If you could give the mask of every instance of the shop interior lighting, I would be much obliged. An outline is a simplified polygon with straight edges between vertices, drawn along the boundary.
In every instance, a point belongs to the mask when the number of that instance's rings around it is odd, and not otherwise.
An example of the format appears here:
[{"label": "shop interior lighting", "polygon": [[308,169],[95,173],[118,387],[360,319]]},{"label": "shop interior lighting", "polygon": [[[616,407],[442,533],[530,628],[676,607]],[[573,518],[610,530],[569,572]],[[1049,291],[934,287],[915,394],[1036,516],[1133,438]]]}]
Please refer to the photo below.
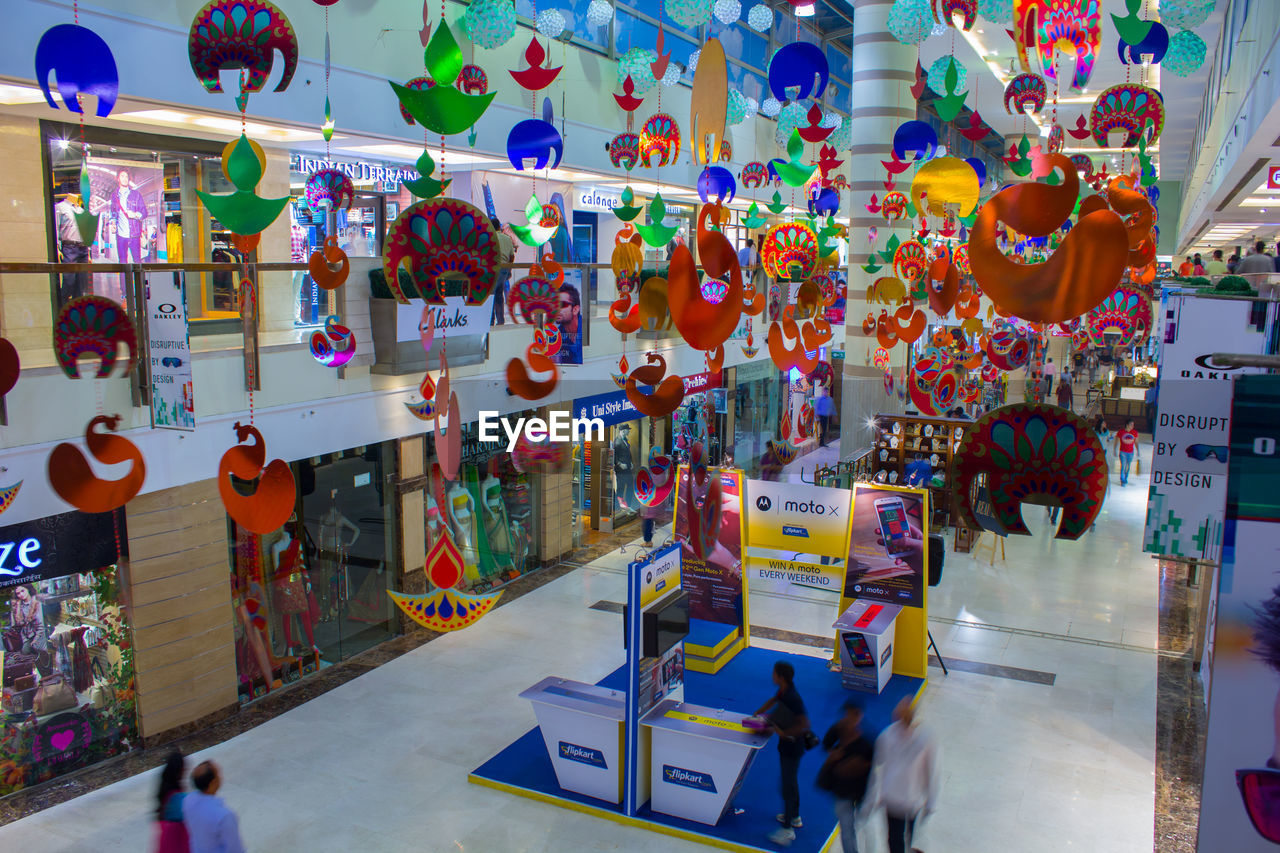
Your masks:
[{"label": "shop interior lighting", "polygon": [[795,15],[798,17],[811,17],[815,15],[816,4],[817,3],[801,6],[797,6],[795,9]]},{"label": "shop interior lighting", "polygon": [[25,85],[6,83],[0,83],[0,104],[11,105],[39,103],[44,101],[44,96],[39,88]]}]

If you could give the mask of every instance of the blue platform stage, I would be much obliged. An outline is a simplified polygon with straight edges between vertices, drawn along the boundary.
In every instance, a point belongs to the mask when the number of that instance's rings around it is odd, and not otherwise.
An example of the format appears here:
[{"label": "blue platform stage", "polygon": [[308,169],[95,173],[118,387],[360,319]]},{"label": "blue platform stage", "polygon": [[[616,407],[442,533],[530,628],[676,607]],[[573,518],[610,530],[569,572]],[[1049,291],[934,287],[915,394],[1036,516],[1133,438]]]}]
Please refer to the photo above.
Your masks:
[{"label": "blue platform stage", "polygon": [[[468,775],[471,782],[627,824],[729,850],[742,851],[769,851],[778,849],[766,836],[780,827],[774,818],[781,810],[778,755],[775,742],[761,749],[728,813],[715,827],[651,812],[646,803],[633,818],[624,815],[620,806],[560,789],[539,728],[534,728]],[[769,677],[775,660],[787,659],[796,667],[796,686],[805,701],[814,730],[820,737],[841,714],[845,700],[856,697],[864,707],[863,731],[873,739],[890,722],[893,709],[903,697],[918,695],[925,681],[895,674],[879,696],[842,689],[839,674],[828,671],[825,659],[747,647],[715,675],[685,671],[684,698],[686,702],[750,714],[775,692]],[[834,848],[836,826],[831,795],[813,785],[824,756],[820,748],[805,755],[800,768],[802,827],[790,849],[802,853],[817,853]],[[626,691],[625,666],[598,682],[602,686]]]}]

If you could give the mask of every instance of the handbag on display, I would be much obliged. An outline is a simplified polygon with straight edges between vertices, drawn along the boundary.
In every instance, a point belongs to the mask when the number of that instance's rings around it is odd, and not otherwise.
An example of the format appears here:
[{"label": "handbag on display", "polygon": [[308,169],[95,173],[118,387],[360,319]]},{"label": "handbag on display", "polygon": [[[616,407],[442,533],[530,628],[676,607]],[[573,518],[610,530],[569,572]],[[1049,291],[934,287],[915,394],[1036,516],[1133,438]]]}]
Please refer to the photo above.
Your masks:
[{"label": "handbag on display", "polygon": [[88,695],[88,703],[90,707],[96,710],[101,710],[110,706],[113,698],[113,692],[110,686],[102,683],[95,683],[89,688]]},{"label": "handbag on display", "polygon": [[78,705],[77,696],[71,685],[60,676],[51,676],[38,684],[34,700],[34,710],[37,715],[42,716],[74,708]]},{"label": "handbag on display", "polygon": [[23,654],[19,652],[9,652],[4,655],[3,666],[2,686],[13,686],[18,678],[31,675],[36,667],[37,656],[32,654]]},{"label": "handbag on display", "polygon": [[17,652],[21,650],[22,646],[21,629],[14,628],[3,631],[2,638],[3,647],[5,652]]}]

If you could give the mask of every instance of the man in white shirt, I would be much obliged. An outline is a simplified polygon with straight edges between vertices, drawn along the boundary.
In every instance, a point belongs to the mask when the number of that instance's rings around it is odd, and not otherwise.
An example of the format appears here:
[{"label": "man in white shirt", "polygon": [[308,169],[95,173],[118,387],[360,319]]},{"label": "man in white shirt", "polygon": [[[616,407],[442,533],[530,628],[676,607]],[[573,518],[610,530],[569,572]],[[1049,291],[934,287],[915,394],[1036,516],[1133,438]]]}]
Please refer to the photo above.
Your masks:
[{"label": "man in white shirt", "polygon": [[1048,358],[1043,371],[1045,377],[1049,380],[1050,385],[1051,387],[1056,370],[1056,368],[1051,357]]},{"label": "man in white shirt", "polygon": [[875,745],[875,757],[871,782],[874,792],[872,802],[885,808],[888,827],[889,853],[906,853],[912,849],[912,836],[918,825],[935,810],[939,785],[939,754],[936,742],[929,733],[917,724],[910,696],[899,703],[894,712],[895,721],[880,734]]},{"label": "man in white shirt", "polygon": [[220,772],[215,764],[206,761],[197,766],[192,773],[192,781],[196,790],[186,795],[182,802],[183,821],[187,828],[191,853],[244,853],[245,849],[239,833],[237,817],[221,798],[215,795],[221,786]]}]

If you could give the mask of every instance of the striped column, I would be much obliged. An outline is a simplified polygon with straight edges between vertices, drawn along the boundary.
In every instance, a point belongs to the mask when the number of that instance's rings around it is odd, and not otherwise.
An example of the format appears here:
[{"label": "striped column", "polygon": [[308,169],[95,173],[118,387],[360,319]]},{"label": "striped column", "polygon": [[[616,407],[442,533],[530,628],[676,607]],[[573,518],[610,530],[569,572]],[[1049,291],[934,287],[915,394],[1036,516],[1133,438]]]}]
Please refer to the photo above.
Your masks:
[{"label": "striped column", "polygon": [[[884,395],[882,371],[868,364],[869,355],[879,346],[874,336],[863,336],[862,325],[869,310],[878,316],[881,306],[869,306],[865,299],[867,287],[881,274],[869,275],[861,269],[869,257],[868,228],[877,227],[880,233],[877,245],[883,249],[892,230],[879,213],[869,213],[865,207],[873,192],[880,198],[886,193],[883,182],[888,174],[880,161],[890,159],[893,135],[900,123],[916,118],[916,102],[909,89],[914,81],[918,49],[899,43],[886,28],[893,0],[854,0],[853,71],[851,85],[853,144],[848,158],[851,192],[851,213],[846,337],[841,412],[841,457],[849,456],[870,445],[872,436],[864,426],[868,417],[882,411],[902,411],[897,398]],[[905,346],[894,347],[895,368],[905,361]],[[911,224],[898,224],[899,240],[908,240]],[[908,185],[900,181],[898,190],[908,192]]]}]

